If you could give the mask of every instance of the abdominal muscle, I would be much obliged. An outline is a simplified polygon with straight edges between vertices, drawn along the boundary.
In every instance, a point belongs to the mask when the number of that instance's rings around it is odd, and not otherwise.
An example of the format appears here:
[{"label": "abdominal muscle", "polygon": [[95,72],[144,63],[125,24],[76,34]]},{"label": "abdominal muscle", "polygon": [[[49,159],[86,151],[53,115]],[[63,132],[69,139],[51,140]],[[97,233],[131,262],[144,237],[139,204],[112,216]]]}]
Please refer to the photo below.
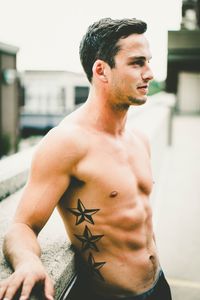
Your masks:
[{"label": "abdominal muscle", "polygon": [[[138,249],[133,249],[122,247],[122,249],[110,246],[112,247],[112,253],[107,253],[103,251],[100,255],[96,256],[95,257],[97,261],[102,261],[102,258],[106,263],[101,272],[104,277],[104,282],[94,277],[92,279],[93,285],[92,283],[93,288],[97,294],[117,296],[123,295],[124,296],[135,295],[140,294],[148,290],[152,287],[158,276],[159,271],[159,267],[158,260],[155,248],[152,241],[152,244],[150,248],[145,247]],[[123,243],[123,240],[120,241]]]},{"label": "abdominal muscle", "polygon": [[92,278],[94,290],[98,293],[117,295],[126,295],[124,296],[140,294],[151,288],[156,280],[159,272],[159,267],[158,258],[155,245],[152,234],[147,235],[144,223],[141,228],[135,229],[132,233],[120,230],[115,227],[106,230],[107,234],[102,242],[102,246],[99,253],[95,254],[95,261],[104,261],[106,262],[100,271],[104,279],[103,281],[95,277]]},{"label": "abdominal muscle", "polygon": [[[67,230],[72,243],[78,251],[86,264],[86,268],[89,266],[91,286],[97,294],[119,296],[137,295],[146,291],[152,287],[158,276],[159,270],[159,265],[157,253],[153,235],[150,203],[141,198],[137,205],[126,205],[113,207],[111,212],[109,205],[104,207],[92,217],[95,218],[95,224],[91,224],[87,222],[82,222],[86,224],[80,224],[78,234],[74,234],[75,229],[77,233],[77,227],[67,226]],[[87,247],[87,243],[84,243],[83,238],[86,239],[90,236],[97,236],[97,241]],[[65,219],[69,219],[67,215]],[[88,229],[85,231],[86,225]],[[97,246],[94,249],[93,245]]]}]

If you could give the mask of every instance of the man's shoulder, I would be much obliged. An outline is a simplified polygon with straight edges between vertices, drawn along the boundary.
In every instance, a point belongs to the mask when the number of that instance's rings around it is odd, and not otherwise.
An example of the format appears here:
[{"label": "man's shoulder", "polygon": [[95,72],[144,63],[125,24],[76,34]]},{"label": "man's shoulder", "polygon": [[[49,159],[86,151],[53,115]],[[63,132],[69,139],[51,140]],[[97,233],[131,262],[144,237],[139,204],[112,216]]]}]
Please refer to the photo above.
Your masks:
[{"label": "man's shoulder", "polygon": [[65,122],[51,129],[42,139],[38,145],[36,151],[37,152],[44,155],[51,156],[53,160],[54,156],[59,157],[61,159],[65,159],[69,157],[72,161],[72,159],[77,160],[83,156],[84,156],[87,151],[87,142],[86,144],[87,138],[83,135],[87,135],[81,127],[74,123],[70,122]]}]

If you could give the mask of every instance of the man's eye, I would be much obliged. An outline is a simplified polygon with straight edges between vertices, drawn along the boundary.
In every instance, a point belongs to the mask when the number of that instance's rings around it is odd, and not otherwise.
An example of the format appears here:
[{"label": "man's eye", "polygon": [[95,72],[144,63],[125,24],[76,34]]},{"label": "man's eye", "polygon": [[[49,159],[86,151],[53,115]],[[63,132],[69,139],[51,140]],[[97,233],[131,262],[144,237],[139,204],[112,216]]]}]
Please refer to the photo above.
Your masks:
[{"label": "man's eye", "polygon": [[135,65],[144,66],[144,61],[142,60],[136,60],[138,61],[134,61],[133,64]]}]

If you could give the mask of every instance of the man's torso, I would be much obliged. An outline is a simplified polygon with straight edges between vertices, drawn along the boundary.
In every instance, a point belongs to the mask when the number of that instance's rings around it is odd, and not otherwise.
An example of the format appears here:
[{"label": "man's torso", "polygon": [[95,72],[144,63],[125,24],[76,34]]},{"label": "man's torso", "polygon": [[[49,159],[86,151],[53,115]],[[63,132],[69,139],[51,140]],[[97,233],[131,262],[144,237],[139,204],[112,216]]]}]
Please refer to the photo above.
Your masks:
[{"label": "man's torso", "polygon": [[104,133],[85,130],[88,146],[87,151],[77,164],[75,170],[75,176],[71,178],[70,185],[60,202],[58,207],[66,227],[71,242],[81,255],[93,286],[97,292],[105,294],[119,294],[140,293],[151,287],[159,272],[159,267],[152,226],[152,214],[149,199],[152,187],[152,178],[148,150],[144,143],[136,134],[126,133],[119,137],[115,137]]}]

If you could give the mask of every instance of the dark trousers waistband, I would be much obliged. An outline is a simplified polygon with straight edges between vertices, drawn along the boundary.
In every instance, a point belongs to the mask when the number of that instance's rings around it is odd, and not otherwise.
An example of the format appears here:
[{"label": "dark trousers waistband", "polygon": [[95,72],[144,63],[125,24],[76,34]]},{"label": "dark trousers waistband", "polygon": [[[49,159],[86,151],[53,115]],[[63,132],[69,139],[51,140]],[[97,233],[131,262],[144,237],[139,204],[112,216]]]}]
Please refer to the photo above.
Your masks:
[{"label": "dark trousers waistband", "polygon": [[160,272],[157,280],[155,283],[152,288],[151,288],[147,291],[141,294],[137,295],[119,298],[115,297],[106,297],[106,295],[102,297],[102,296],[94,294],[84,281],[84,279],[82,282],[81,278],[78,278],[78,279],[70,292],[67,296],[62,298],[64,300],[80,300],[84,299],[91,300],[172,300],[170,288],[165,278],[164,274],[161,270]]},{"label": "dark trousers waistband", "polygon": [[[170,288],[168,284],[164,275],[163,271],[160,271],[158,278],[154,284],[152,288],[151,288],[147,291],[141,294],[132,296],[124,297],[119,300],[172,300]],[[112,298],[105,298],[105,300],[118,300],[120,299]],[[96,300],[104,300],[100,298],[102,297],[98,298],[93,298]]]}]

